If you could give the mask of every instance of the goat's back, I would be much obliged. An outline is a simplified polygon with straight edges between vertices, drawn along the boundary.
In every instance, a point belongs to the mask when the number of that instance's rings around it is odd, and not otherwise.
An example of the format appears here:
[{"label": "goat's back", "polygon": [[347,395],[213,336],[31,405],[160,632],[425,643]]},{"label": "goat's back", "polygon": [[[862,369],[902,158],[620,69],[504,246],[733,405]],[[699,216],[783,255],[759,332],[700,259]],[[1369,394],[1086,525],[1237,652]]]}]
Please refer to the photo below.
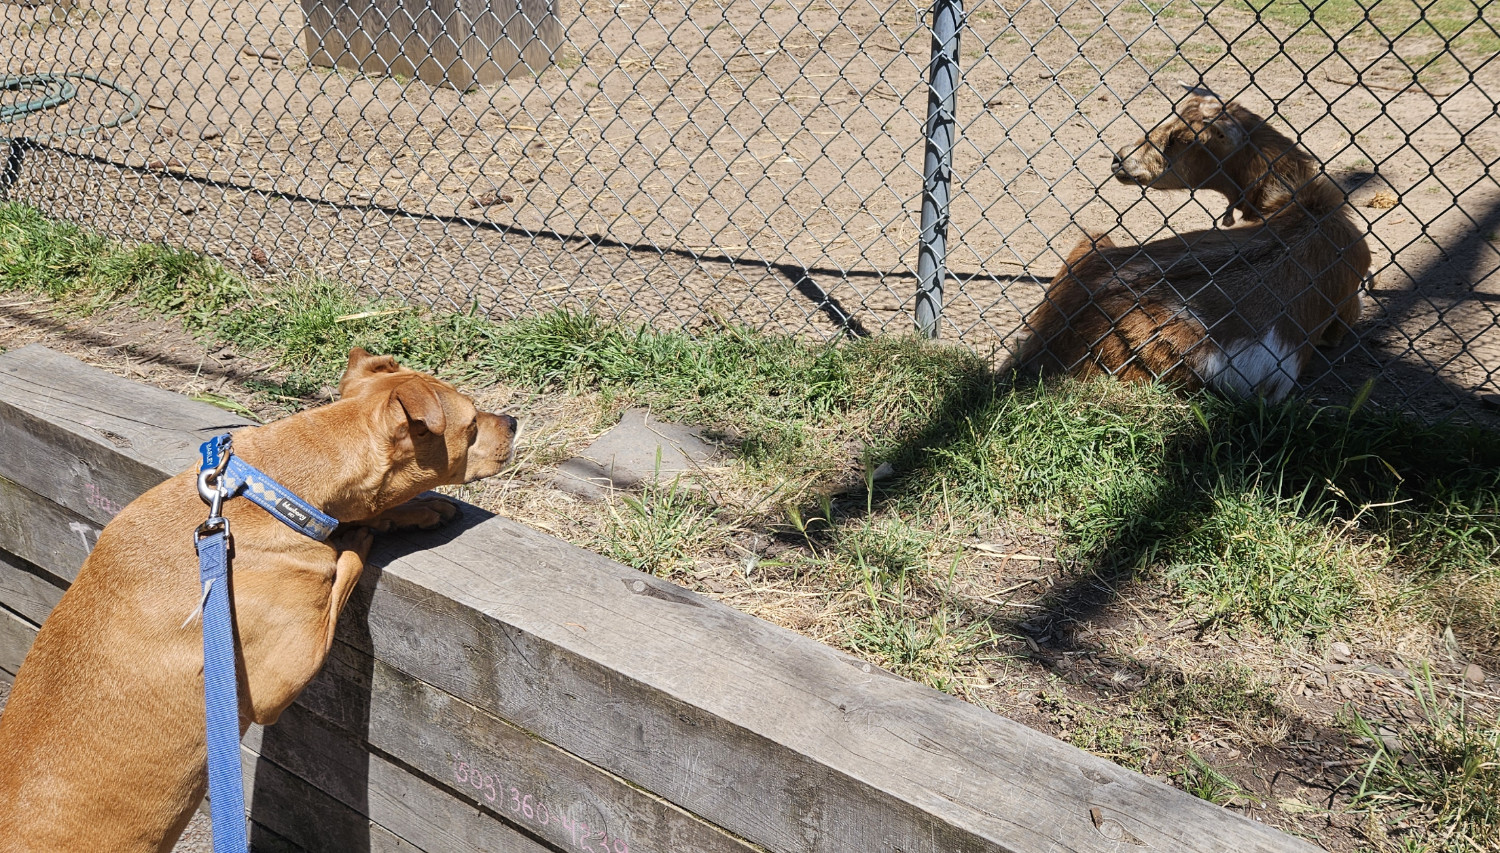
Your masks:
[{"label": "goat's back", "polygon": [[1107,373],[1129,381],[1165,380],[1193,390],[1209,384],[1240,395],[1260,393],[1275,400],[1291,391],[1313,345],[1334,340],[1359,316],[1359,287],[1369,268],[1369,253],[1363,237],[1342,209],[1318,217],[1291,208],[1261,224],[1237,229],[1196,231],[1130,248],[1094,236],[1079,243],[1050,285],[1043,303],[1026,319],[1030,335],[1018,354],[1017,364],[1047,372]]}]

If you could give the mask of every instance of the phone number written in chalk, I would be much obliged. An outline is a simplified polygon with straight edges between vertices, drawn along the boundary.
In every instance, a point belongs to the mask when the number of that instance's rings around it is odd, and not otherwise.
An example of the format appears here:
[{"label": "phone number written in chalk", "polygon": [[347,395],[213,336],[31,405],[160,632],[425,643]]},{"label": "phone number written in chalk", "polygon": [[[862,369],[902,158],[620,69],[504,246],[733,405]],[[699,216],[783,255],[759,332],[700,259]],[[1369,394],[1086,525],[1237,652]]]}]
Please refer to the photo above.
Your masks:
[{"label": "phone number written in chalk", "polygon": [[604,830],[592,831],[586,822],[572,819],[566,812],[553,810],[545,803],[531,794],[514,786],[507,787],[499,777],[487,772],[463,757],[456,754],[453,758],[454,776],[459,784],[472,792],[475,797],[500,808],[508,807],[511,812],[538,826],[556,825],[569,834],[572,845],[587,853],[629,853],[629,846],[624,838],[608,836]]}]

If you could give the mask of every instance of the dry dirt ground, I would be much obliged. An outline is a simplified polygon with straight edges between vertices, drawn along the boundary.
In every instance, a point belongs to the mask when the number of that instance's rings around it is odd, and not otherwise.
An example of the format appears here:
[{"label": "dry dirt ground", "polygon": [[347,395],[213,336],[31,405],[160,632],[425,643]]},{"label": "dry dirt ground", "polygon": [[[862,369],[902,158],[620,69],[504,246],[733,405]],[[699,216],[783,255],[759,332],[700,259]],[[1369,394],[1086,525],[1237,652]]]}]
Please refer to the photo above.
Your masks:
[{"label": "dry dirt ground", "polygon": [[[1494,677],[1467,667],[1470,662],[1421,626],[1390,619],[1325,649],[1301,648],[1254,637],[1206,634],[1148,582],[1125,584],[1064,643],[1049,620],[1021,621],[986,647],[950,689],[967,700],[1176,784],[1186,784],[1183,754],[1191,749],[1239,787],[1220,793],[1229,807],[1314,840],[1330,851],[1383,850],[1384,827],[1349,811],[1347,781],[1369,754],[1339,720],[1352,708],[1401,732],[1420,719],[1411,685],[1421,662],[1430,662],[1438,690],[1464,696],[1475,719],[1494,719],[1500,708]],[[250,408],[263,419],[279,417],[295,402],[256,391],[249,383],[283,378],[273,366],[229,348],[207,347],[171,324],[121,311],[91,317],[59,316],[45,303],[0,298],[0,350],[41,343],[126,377],[191,395],[211,395]],[[457,490],[460,497],[565,539],[597,547],[599,531],[608,528],[611,508],[557,489],[551,479],[558,463],[579,452],[613,423],[619,411],[590,397],[535,397],[496,386],[472,390],[485,407],[515,413],[527,425],[516,465],[499,479]],[[781,523],[742,529],[720,549],[699,554],[672,579],[742,610],[835,645],[847,645],[846,625],[862,594],[768,568],[798,544]],[[949,594],[957,607],[1025,608],[1077,580],[1052,560],[1053,536],[1047,530],[1008,528],[982,531],[963,550]],[[200,815],[178,853],[207,851],[205,825]],[[1254,692],[1226,704],[1230,716],[1213,716],[1216,699],[1199,689]],[[1177,722],[1162,719],[1141,696],[1162,696],[1170,714],[1188,710]],[[723,487],[713,469],[704,469],[702,486]]]},{"label": "dry dirt ground", "polygon": [[[673,0],[568,0],[557,7],[565,37],[548,68],[463,92],[410,79],[310,67],[301,7],[283,0],[179,3],[82,0],[64,14],[53,4],[0,3],[8,72],[76,68],[106,74],[145,96],[145,113],[122,129],[25,152],[11,195],[102,232],[203,248],[254,274],[324,274],[395,297],[480,309],[502,317],[565,304],[678,328],[728,321],[804,334],[831,335],[845,321],[868,332],[911,328],[929,39],[920,7],[903,0]],[[1121,3],[1103,16],[1096,4],[980,0],[965,7],[945,334],[981,352],[1000,352],[1081,230],[1111,230],[1119,243],[1214,226],[1219,200],[1142,192],[1109,180],[1109,155],[1167,112],[1178,79],[1203,80],[1294,131],[1350,192],[1357,217],[1369,223],[1376,264],[1371,304],[1359,340],[1310,373],[1321,391],[1337,396],[1378,374],[1375,400],[1437,416],[1494,391],[1500,340],[1495,324],[1500,136],[1494,7],[1446,48],[1438,36],[1390,12],[1380,35],[1329,15],[1327,31],[1253,14],[1241,3]],[[95,120],[123,102],[103,89],[89,88],[69,108],[22,124],[32,134]]]}]

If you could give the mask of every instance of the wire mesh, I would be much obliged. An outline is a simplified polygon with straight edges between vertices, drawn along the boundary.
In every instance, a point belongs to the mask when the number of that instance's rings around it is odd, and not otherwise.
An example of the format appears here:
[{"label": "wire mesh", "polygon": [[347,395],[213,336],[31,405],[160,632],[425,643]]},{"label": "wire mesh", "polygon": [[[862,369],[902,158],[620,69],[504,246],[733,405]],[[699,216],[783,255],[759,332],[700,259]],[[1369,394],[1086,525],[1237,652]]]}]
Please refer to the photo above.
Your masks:
[{"label": "wire mesh", "polygon": [[[76,138],[50,136],[127,110],[120,92],[85,85],[66,106],[0,127],[0,136],[28,138],[1,181],[8,196],[121,239],[165,241],[212,253],[251,274],[329,276],[385,297],[510,317],[563,306],[690,331],[721,322],[808,336],[912,331],[932,39],[928,7],[908,0],[522,0],[218,1],[0,0],[0,74],[90,71],[138,92],[146,108],[134,121]],[[1111,179],[1111,156],[1169,114],[1182,95],[1176,81],[1208,85],[1268,118],[1312,154],[1341,189],[1375,256],[1365,317],[1342,347],[1320,349],[1300,378],[1314,393],[1337,397],[1377,376],[1376,399],[1436,418],[1487,398],[1496,385],[1500,134],[1500,7],[1461,0],[1346,0],[1196,3],[1183,0],[982,0],[963,5],[941,336],[1001,360],[1071,247],[1087,232],[1129,246],[1217,227],[1223,201],[1212,194],[1143,189]]]}]

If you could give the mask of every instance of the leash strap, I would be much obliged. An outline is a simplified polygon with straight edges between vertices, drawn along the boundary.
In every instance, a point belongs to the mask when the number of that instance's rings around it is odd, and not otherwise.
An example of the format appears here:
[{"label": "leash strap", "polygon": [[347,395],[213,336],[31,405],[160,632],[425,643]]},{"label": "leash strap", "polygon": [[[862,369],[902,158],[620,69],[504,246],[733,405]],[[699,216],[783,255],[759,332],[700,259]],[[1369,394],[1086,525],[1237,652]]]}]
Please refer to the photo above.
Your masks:
[{"label": "leash strap", "polygon": [[210,809],[214,853],[248,853],[248,843],[240,753],[240,738],[233,620],[229,596],[229,561],[232,542],[228,520],[222,516],[222,502],[242,493],[285,524],[318,541],[326,540],[338,523],[232,453],[230,434],[223,434],[201,444],[202,464],[198,480],[199,495],[209,504],[209,518],[195,530],[194,539],[200,562],[200,581],[203,586],[202,618],[204,653],[204,678]]},{"label": "leash strap", "polygon": [[248,844],[240,754],[240,736],[234,644],[234,631],[229,597],[227,520],[211,517],[204,525],[218,524],[216,531],[196,538],[196,545],[200,561],[200,579],[204,586],[202,613],[207,746],[209,779],[210,812],[214,853],[247,853]]}]

